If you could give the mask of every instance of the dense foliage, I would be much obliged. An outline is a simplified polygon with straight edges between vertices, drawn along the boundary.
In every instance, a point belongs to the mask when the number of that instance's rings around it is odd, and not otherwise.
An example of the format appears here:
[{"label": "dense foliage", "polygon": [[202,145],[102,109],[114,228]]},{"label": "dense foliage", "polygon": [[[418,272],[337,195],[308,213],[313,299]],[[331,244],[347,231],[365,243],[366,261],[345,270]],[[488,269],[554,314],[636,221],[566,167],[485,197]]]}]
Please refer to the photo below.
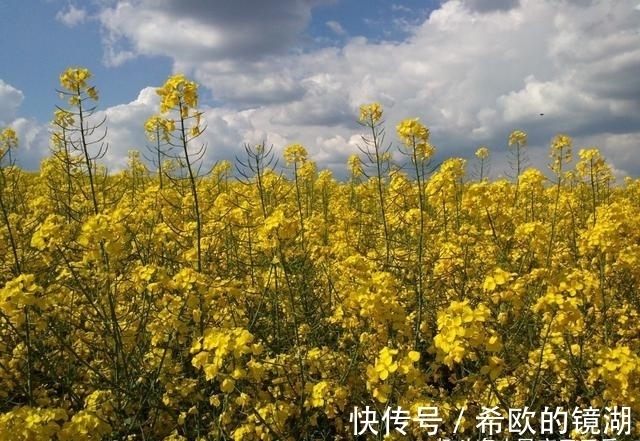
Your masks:
[{"label": "dense foliage", "polygon": [[[596,149],[582,149],[573,165],[571,139],[559,134],[551,146],[550,178],[537,169],[526,168],[526,134],[517,130],[508,140],[514,175],[509,179],[487,180],[488,148],[478,148],[474,173],[468,172],[465,159],[453,158],[434,166],[428,128],[413,118],[397,125],[398,149],[386,147],[382,109],[376,104],[361,107],[362,150],[349,159],[350,180],[338,183],[327,170],[318,171],[301,144],[284,149],[285,168],[278,169],[274,152],[264,145],[246,146],[246,156],[233,165],[223,161],[206,174],[199,167],[204,152],[195,141],[204,129],[197,106],[197,85],[181,76],[172,76],[160,90],[161,111],[144,126],[154,144],[156,170],[152,171],[132,152],[128,169],[110,176],[100,164],[107,121],[95,121],[94,106],[98,96],[86,69],[68,69],[60,78],[65,103],[55,113],[51,155],[36,173],[25,173],[11,163],[18,140],[12,128],[0,132],[0,440],[268,440],[355,439],[351,411],[368,406],[383,415],[386,408],[400,406],[415,415],[419,406],[437,406],[442,417],[441,434],[451,434],[460,409],[467,408],[458,431],[477,436],[476,418],[481,406],[520,409],[629,407],[634,414],[640,411],[640,296],[640,181],[631,179],[614,186],[610,169]],[[423,428],[410,423],[406,439],[427,439]],[[403,438],[393,431],[388,439]],[[393,165],[401,157],[404,168]]]}]

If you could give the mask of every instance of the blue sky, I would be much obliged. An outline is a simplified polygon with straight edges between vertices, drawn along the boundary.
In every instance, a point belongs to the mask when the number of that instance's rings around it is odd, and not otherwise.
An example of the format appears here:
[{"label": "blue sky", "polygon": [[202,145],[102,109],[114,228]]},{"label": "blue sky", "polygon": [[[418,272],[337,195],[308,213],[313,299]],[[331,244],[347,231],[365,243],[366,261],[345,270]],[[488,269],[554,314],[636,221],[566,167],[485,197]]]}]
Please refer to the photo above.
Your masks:
[{"label": "blue sky", "polygon": [[293,142],[304,143],[318,165],[340,171],[349,155],[356,152],[362,129],[356,124],[358,105],[378,100],[384,107],[389,141],[395,141],[394,127],[402,118],[417,117],[430,128],[439,157],[462,156],[470,159],[478,145],[488,145],[492,152],[492,171],[496,176],[506,169],[506,136],[517,128],[529,133],[529,155],[534,166],[544,167],[550,139],[559,131],[574,137],[575,148],[599,146],[619,175],[640,176],[640,11],[638,0],[597,1],[577,0],[272,0],[266,3],[253,0],[85,0],[4,0],[0,5],[0,127],[13,126],[22,138],[18,160],[24,168],[37,169],[42,158],[48,154],[48,123],[59,100],[55,91],[60,73],[68,66],[87,66],[94,75],[93,83],[100,92],[99,116],[107,116],[109,151],[103,162],[113,171],[124,166],[128,149],[145,150],[143,121],[158,110],[155,89],[173,72],[182,72],[200,84],[201,106],[209,128],[205,134],[209,162],[241,154],[243,144],[265,141],[279,149]]}]

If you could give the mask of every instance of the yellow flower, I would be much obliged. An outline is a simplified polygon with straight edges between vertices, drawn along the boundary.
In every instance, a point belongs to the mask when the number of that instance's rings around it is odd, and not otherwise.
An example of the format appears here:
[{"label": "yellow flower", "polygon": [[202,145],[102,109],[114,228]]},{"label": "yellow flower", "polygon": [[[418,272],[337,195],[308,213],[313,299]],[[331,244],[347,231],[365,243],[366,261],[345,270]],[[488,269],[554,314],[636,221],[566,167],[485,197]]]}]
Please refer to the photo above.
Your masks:
[{"label": "yellow flower", "polygon": [[321,381],[313,386],[311,398],[311,405],[314,407],[320,407],[324,405],[325,401],[325,397],[327,397],[329,389],[329,384],[325,381]]},{"label": "yellow flower", "polygon": [[54,113],[54,117],[53,124],[59,127],[64,128],[72,127],[75,122],[74,115],[70,112],[63,109],[57,109]]},{"label": "yellow flower", "polygon": [[363,105],[360,108],[360,115],[359,120],[364,123],[377,124],[381,120],[383,112],[381,105],[378,103],[371,103],[373,104]]},{"label": "yellow flower", "polygon": [[60,83],[63,88],[73,93],[78,93],[86,89],[86,81],[92,77],[92,75],[87,68],[69,68],[60,75]]},{"label": "yellow flower", "polygon": [[571,137],[560,134],[555,136],[552,143],[550,157],[554,160],[550,167],[552,171],[558,174],[562,169],[562,165],[571,161],[572,159],[572,149],[571,151],[572,142]]},{"label": "yellow flower", "polygon": [[379,358],[375,366],[376,371],[380,380],[386,380],[390,374],[396,371],[398,367],[398,363],[393,360],[393,356],[397,354],[398,350],[385,347],[380,351]]},{"label": "yellow flower", "polygon": [[491,292],[498,286],[504,285],[506,283],[512,278],[511,274],[499,268],[496,268],[491,276],[487,276],[483,284],[483,289],[488,292]]},{"label": "yellow flower", "polygon": [[430,134],[430,132],[428,128],[419,122],[418,118],[414,118],[412,119],[407,119],[400,122],[396,127],[397,133],[402,142],[408,146],[413,147],[419,144],[428,142]]},{"label": "yellow flower", "polygon": [[225,378],[221,383],[220,388],[221,391],[225,393],[229,393],[233,391],[235,387],[235,382],[233,379],[229,378]]},{"label": "yellow flower", "polygon": [[157,89],[156,93],[161,97],[160,110],[162,114],[166,113],[173,109],[179,109],[182,118],[184,119],[188,117],[190,109],[196,107],[198,102],[198,96],[197,92],[198,86],[194,81],[187,80],[183,74],[177,74],[168,78],[164,85]]},{"label": "yellow flower", "polygon": [[351,174],[353,177],[357,177],[362,176],[363,172],[362,166],[362,162],[357,154],[350,155],[347,161],[348,169]]},{"label": "yellow flower", "polygon": [[504,365],[504,361],[500,358],[496,356],[490,356],[488,362],[488,364],[484,366],[480,369],[480,373],[484,374],[488,374],[491,380],[494,381],[499,377],[503,370]]},{"label": "yellow flower", "polygon": [[392,384],[381,384],[376,386],[373,390],[373,397],[381,403],[385,403],[389,400],[389,396],[392,391]]},{"label": "yellow flower", "polygon": [[284,153],[284,158],[287,164],[287,165],[298,164],[307,160],[307,156],[308,154],[306,149],[303,145],[299,144],[292,144],[285,148]]},{"label": "yellow flower", "polygon": [[489,149],[485,146],[481,146],[476,150],[475,155],[478,159],[484,160],[488,158],[489,156]]},{"label": "yellow flower", "polygon": [[144,125],[145,132],[147,136],[150,141],[155,141],[156,139],[157,133],[161,132],[161,128],[163,128],[163,123],[164,119],[158,115],[155,115],[148,118]]},{"label": "yellow flower", "polygon": [[16,133],[13,128],[5,128],[0,134],[0,159],[8,150],[15,149],[18,145],[18,138]]},{"label": "yellow flower", "polygon": [[527,135],[524,131],[516,130],[510,134],[508,141],[508,145],[510,146],[517,145],[521,147],[525,145],[527,141]]},{"label": "yellow flower", "polygon": [[92,99],[96,101],[98,100],[98,94],[96,89],[94,86],[87,88],[87,95]]},{"label": "yellow flower", "polygon": [[486,342],[485,346],[487,351],[492,352],[497,352],[501,350],[502,348],[502,343],[500,337],[497,335],[491,335],[486,341]]},{"label": "yellow flower", "polygon": [[572,143],[572,139],[568,136],[567,135],[559,134],[554,139],[552,145],[552,149],[555,150],[559,150],[564,149],[570,147]]}]

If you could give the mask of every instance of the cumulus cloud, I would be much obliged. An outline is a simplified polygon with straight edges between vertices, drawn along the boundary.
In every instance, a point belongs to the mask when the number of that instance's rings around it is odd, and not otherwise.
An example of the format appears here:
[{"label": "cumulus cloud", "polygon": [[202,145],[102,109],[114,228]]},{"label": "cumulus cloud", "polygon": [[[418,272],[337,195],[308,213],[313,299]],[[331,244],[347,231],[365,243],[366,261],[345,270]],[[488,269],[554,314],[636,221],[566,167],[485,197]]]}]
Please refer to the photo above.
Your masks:
[{"label": "cumulus cloud", "polygon": [[0,124],[7,125],[14,117],[24,98],[24,93],[16,88],[0,79]]},{"label": "cumulus cloud", "polygon": [[[147,119],[158,111],[159,99],[154,87],[147,87],[141,91],[136,99],[129,103],[113,106],[95,113],[92,121],[99,122],[106,118],[106,131],[105,144],[108,148],[104,159],[110,169],[115,171],[126,167],[129,150],[136,150],[146,154],[148,142],[144,130],[144,124]],[[102,136],[102,133],[96,135]]]},{"label": "cumulus cloud", "polygon": [[[217,61],[198,63],[178,62],[175,70],[191,72],[195,75],[196,80],[211,90],[217,100],[241,107],[256,107],[268,104],[289,102],[299,100],[305,93],[304,85],[300,83],[297,73],[293,71],[288,60],[275,57],[268,61],[242,62],[232,61],[221,62]],[[274,74],[277,69],[279,75]]]},{"label": "cumulus cloud", "polygon": [[80,24],[84,23],[87,18],[87,11],[82,8],[78,8],[70,3],[66,9],[61,10],[56,14],[55,18],[66,26],[72,28]]},{"label": "cumulus cloud", "polygon": [[319,0],[273,0],[266,2],[256,2],[252,0],[225,1],[217,0],[206,2],[195,0],[169,0],[161,2],[153,0],[138,0],[118,3],[104,10],[98,16],[106,32],[105,42],[109,59],[112,64],[117,64],[127,59],[131,54],[160,55],[196,62],[209,60],[234,59],[255,60],[278,53],[284,53],[296,49],[300,35],[311,18],[311,7],[323,1]]},{"label": "cumulus cloud", "polygon": [[19,141],[15,156],[16,162],[22,167],[29,170],[35,170],[39,168],[40,160],[48,153],[48,134],[47,127],[32,118],[18,117],[18,110],[24,99],[23,92],[0,79],[0,131],[6,127],[12,127],[16,132]]},{"label": "cumulus cloud", "polygon": [[317,2],[300,0],[251,3],[244,1],[229,2],[165,1],[138,0],[118,3],[102,11],[100,19],[107,35],[106,48],[114,64],[142,54],[169,56],[176,69],[194,77],[220,106],[206,106],[210,148],[217,153],[238,151],[244,141],[257,142],[265,138],[281,147],[290,142],[306,142],[314,158],[326,165],[338,162],[354,151],[361,129],[356,122],[358,105],[376,100],[384,104],[390,142],[394,139],[393,128],[401,118],[418,116],[432,129],[432,140],[443,156],[471,156],[478,144],[488,144],[497,156],[504,149],[509,132],[519,128],[529,132],[532,159],[544,162],[550,139],[559,131],[574,136],[577,145],[598,140],[617,168],[628,173],[640,173],[640,165],[624,160],[634,153],[640,141],[640,36],[637,31],[636,1],[601,2],[517,0],[480,0],[446,1],[412,29],[404,41],[370,41],[363,37],[348,38],[341,46],[318,48],[304,47],[304,30]]},{"label": "cumulus cloud", "polygon": [[21,117],[12,121],[11,125],[16,131],[19,141],[18,148],[16,151],[16,163],[26,170],[35,170],[39,169],[41,160],[49,154],[49,144],[50,134],[47,127],[34,119]]}]

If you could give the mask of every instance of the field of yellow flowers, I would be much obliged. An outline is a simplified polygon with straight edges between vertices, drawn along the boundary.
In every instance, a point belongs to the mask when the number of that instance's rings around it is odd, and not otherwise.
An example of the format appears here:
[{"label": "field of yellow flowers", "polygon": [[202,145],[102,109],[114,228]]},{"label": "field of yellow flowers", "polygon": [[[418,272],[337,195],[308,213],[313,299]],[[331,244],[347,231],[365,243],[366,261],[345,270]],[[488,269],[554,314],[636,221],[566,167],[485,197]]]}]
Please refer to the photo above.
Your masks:
[{"label": "field of yellow flowers", "polygon": [[[162,100],[159,113],[144,125],[157,155],[152,171],[132,152],[127,170],[109,175],[100,163],[108,121],[94,119],[98,93],[86,68],[69,69],[60,77],[63,100],[53,119],[52,152],[36,174],[14,167],[11,154],[20,142],[10,127],[0,134],[0,441],[81,440],[310,440],[393,439],[481,438],[478,416],[490,409],[507,424],[509,410],[527,412],[535,439],[630,439],[639,435],[634,416],[640,411],[640,179],[615,184],[609,167],[596,149],[581,149],[573,163],[571,138],[559,134],[550,146],[550,173],[524,167],[527,134],[516,130],[508,140],[514,175],[509,179],[487,180],[488,148],[477,149],[473,174],[464,159],[452,158],[435,165],[427,127],[412,118],[397,125],[393,149],[386,147],[382,108],[377,103],[361,107],[362,150],[348,160],[349,180],[337,181],[328,170],[318,170],[301,144],[284,148],[284,169],[276,166],[277,155],[265,145],[249,146],[235,164],[220,162],[208,174],[198,168],[204,153],[195,141],[203,131],[196,84],[177,74],[157,91]],[[438,416],[440,423],[427,429],[415,416]],[[540,422],[553,410],[555,425],[544,433]],[[597,418],[598,428],[584,424],[588,416]],[[403,169],[391,159],[404,154]],[[569,417],[562,428],[558,411]]]}]

